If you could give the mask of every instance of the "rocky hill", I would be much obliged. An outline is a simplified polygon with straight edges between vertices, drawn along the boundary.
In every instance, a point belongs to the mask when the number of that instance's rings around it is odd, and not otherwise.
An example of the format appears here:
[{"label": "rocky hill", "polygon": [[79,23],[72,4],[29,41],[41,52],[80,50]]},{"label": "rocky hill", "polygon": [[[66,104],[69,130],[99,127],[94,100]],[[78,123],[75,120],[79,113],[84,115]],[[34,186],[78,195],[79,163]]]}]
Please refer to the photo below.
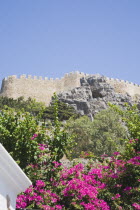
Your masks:
[{"label": "rocky hill", "polygon": [[138,95],[137,99],[131,96],[127,93],[118,93],[112,85],[108,83],[106,77],[98,75],[95,75],[91,76],[87,76],[83,78],[80,79],[80,82],[81,86],[79,87],[74,88],[71,90],[63,92],[58,95],[60,101],[72,105],[76,110],[76,111],[82,115],[87,115],[90,117],[94,116],[96,113],[103,109],[106,109],[108,106],[108,102],[109,102],[116,105],[124,106],[124,103],[129,103],[127,104],[132,105],[134,103],[138,103],[139,105],[140,98]]},{"label": "rocky hill", "polygon": [[73,106],[76,110],[78,112],[83,115],[85,114],[89,116],[95,116],[93,115],[103,109],[107,108],[108,102],[119,105],[123,106],[126,101],[130,105],[137,102],[140,108],[140,85],[130,82],[122,80],[110,78],[96,74],[94,75],[88,75],[84,73],[80,72],[72,72],[68,74],[65,74],[63,78],[58,79],[54,79],[45,77],[46,78],[38,77],[29,75],[27,76],[22,74],[19,78],[15,75],[7,77],[9,78],[4,78],[0,92],[0,96],[16,99],[23,96],[26,101],[29,97],[34,98],[39,102],[44,102],[48,106],[55,91],[58,95],[60,100]]},{"label": "rocky hill", "polygon": [[[23,96],[26,101],[30,96],[30,98],[34,98],[39,102],[44,102],[48,106],[55,91],[57,94],[62,93],[65,91],[68,91],[81,86],[81,82],[80,79],[83,78],[87,78],[87,76],[92,77],[92,76],[96,78],[101,77],[97,74],[93,75],[88,75],[84,73],[80,72],[76,71],[78,72],[72,72],[64,75],[64,77],[54,79],[45,77],[45,78],[33,76],[31,75],[22,75],[18,77],[17,75],[8,76],[7,78],[4,78],[2,84],[0,92],[0,96],[16,99],[22,96]],[[138,95],[140,96],[140,85],[127,81],[111,78],[106,77],[102,77],[107,81],[105,82],[111,85],[116,93],[124,94],[128,93],[131,97],[134,97]]]}]

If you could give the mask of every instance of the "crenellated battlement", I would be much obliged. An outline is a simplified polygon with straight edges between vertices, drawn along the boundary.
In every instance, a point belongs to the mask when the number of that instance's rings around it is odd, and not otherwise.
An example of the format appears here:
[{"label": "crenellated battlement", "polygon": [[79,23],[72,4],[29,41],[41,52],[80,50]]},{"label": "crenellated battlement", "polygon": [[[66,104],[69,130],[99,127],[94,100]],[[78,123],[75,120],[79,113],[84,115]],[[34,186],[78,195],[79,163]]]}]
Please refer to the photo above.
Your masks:
[{"label": "crenellated battlement", "polygon": [[[15,75],[9,76],[8,77],[3,79],[2,85],[0,93],[0,96],[4,96],[11,97],[15,99],[23,95],[25,99],[28,99],[29,97],[34,98],[38,101],[46,102],[44,104],[48,105],[54,92],[59,93],[61,92],[70,90],[76,87],[80,87],[80,78],[88,76],[94,76],[92,75],[86,74],[82,72],[77,71],[75,72],[66,73],[63,77],[59,78],[54,78],[56,79],[46,77],[38,76],[26,75],[24,74],[19,76]],[[110,84],[115,90],[117,92],[123,94],[127,93],[133,97],[136,95],[140,95],[140,85],[131,82],[113,78],[105,77],[106,82]],[[96,74],[97,77],[101,75]]]},{"label": "crenellated battlement", "polygon": [[106,77],[106,81],[111,85],[112,85],[116,92],[123,94],[127,94],[126,93],[133,97],[137,96],[135,95],[140,95],[140,85],[138,84],[133,83],[128,81],[118,79],[110,78]]},{"label": "crenellated battlement", "polygon": [[80,85],[80,78],[86,76],[86,74],[81,72],[75,71],[77,72],[71,72],[64,75],[64,77],[55,79],[46,77],[38,76],[26,75],[24,74],[19,76],[15,75],[9,76],[8,77],[3,79],[0,95],[3,96],[11,97],[15,99],[23,95],[26,100],[28,97],[35,98],[36,98],[37,101],[41,101],[47,103],[45,104],[49,104],[52,96],[54,92],[58,93],[64,91],[66,91],[75,87],[79,87]]},{"label": "crenellated battlement", "polygon": [[28,75],[24,74],[19,76],[17,75],[12,75],[4,78],[4,80],[13,79],[25,79],[40,80],[60,80],[64,78],[65,77],[69,77],[78,75],[85,76],[89,75],[90,74],[86,74],[82,72],[76,71],[68,73],[67,72],[64,76],[64,77],[53,79],[55,78],[51,78],[45,77],[44,78],[41,76]]},{"label": "crenellated battlement", "polygon": [[116,78],[112,78],[106,77],[107,82],[108,81],[112,81],[120,83],[130,84],[136,86],[140,87],[140,85],[126,80],[116,79],[118,78],[114,79]]}]

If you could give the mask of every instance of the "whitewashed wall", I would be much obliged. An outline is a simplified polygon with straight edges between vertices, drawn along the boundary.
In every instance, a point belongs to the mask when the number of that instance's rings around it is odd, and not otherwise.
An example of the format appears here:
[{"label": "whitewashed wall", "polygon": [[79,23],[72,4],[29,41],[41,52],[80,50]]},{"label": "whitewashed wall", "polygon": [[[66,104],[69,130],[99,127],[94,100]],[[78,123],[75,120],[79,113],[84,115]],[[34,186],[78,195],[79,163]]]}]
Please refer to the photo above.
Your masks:
[{"label": "whitewashed wall", "polygon": [[5,178],[3,173],[3,177],[1,173],[0,174],[0,210],[7,210],[9,208],[10,210],[14,210],[16,205],[16,196],[17,196],[14,192],[13,187],[7,179],[6,176]]},{"label": "whitewashed wall", "polygon": [[13,159],[9,154],[0,143],[0,210],[15,210],[16,206],[16,198],[18,194],[22,192],[32,184],[30,180],[28,178],[24,173]]}]

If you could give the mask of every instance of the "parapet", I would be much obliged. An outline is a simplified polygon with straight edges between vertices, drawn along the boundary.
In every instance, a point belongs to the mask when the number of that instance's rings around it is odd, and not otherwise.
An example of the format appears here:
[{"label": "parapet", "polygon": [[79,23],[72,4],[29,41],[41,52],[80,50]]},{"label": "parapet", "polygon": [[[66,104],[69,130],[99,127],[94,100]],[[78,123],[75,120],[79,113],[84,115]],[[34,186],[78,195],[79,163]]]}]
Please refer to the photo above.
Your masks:
[{"label": "parapet", "polygon": [[120,83],[124,83],[129,84],[136,86],[138,86],[139,88],[140,85],[126,80],[117,79],[116,77],[116,79],[107,77],[105,77],[107,81],[112,81]]},{"label": "parapet", "polygon": [[[44,77],[44,78],[41,76],[36,76],[28,75],[24,74],[19,76],[15,75],[12,75],[4,78],[3,80],[8,81],[6,80],[12,79],[16,79],[20,80],[24,79],[31,80],[38,80],[53,81],[57,80],[56,81],[64,79],[66,77],[70,77],[76,75],[74,76],[78,75],[82,77],[83,75],[83,77],[86,76],[91,76],[89,75],[91,74],[87,74],[83,72],[77,71],[72,71],[74,72],[66,73],[63,77],[59,78],[54,78],[56,79],[52,78]],[[113,83],[113,81],[117,83],[117,82],[119,83],[123,83],[130,84],[136,86],[138,86],[139,88],[140,85],[132,82],[119,79],[115,78],[117,79],[106,77],[105,77],[107,81],[112,81]],[[97,76],[101,74],[94,74],[97,75]],[[92,77],[93,75],[93,74],[91,75]]]},{"label": "parapet", "polygon": [[[63,92],[73,88],[81,86],[80,85],[80,78],[88,76],[99,76],[98,74],[94,74],[90,75],[83,72],[78,71],[74,71],[74,72],[67,73],[63,76],[65,77],[57,78],[55,79],[46,77],[38,76],[27,75],[25,74],[19,76],[15,75],[9,76],[3,80],[2,86],[1,90],[0,95],[16,98],[23,96],[26,98],[31,97],[35,98],[39,101],[41,101],[50,100],[53,93],[55,92],[59,93],[59,91]],[[106,80],[106,82],[113,86],[115,90],[121,93],[130,93],[130,95],[140,94],[140,85],[127,81],[107,77],[103,76]]]},{"label": "parapet", "polygon": [[23,80],[21,79],[34,80],[48,80],[46,81],[50,80],[52,81],[53,79],[53,81],[57,80],[57,81],[62,79],[66,77],[70,77],[76,75],[74,76],[78,75],[81,76],[85,76],[89,75],[82,72],[76,71],[72,71],[74,72],[67,73],[61,78],[54,78],[56,79],[52,78],[44,77],[44,78],[41,76],[28,75],[24,74],[20,75],[21,76],[16,75],[12,75],[4,78],[4,80],[14,79]]}]

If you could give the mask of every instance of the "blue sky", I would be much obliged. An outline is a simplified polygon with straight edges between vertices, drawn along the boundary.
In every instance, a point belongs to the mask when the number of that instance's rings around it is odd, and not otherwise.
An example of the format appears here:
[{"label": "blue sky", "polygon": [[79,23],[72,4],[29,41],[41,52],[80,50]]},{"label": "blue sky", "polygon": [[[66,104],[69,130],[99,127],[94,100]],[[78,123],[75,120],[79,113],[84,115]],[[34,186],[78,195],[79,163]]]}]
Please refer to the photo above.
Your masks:
[{"label": "blue sky", "polygon": [[98,73],[105,76],[127,80],[135,83],[140,84],[140,0],[0,0],[0,81],[5,77],[9,75],[17,75],[26,74],[47,77],[60,78],[66,73],[78,70],[90,74],[94,74]]}]

